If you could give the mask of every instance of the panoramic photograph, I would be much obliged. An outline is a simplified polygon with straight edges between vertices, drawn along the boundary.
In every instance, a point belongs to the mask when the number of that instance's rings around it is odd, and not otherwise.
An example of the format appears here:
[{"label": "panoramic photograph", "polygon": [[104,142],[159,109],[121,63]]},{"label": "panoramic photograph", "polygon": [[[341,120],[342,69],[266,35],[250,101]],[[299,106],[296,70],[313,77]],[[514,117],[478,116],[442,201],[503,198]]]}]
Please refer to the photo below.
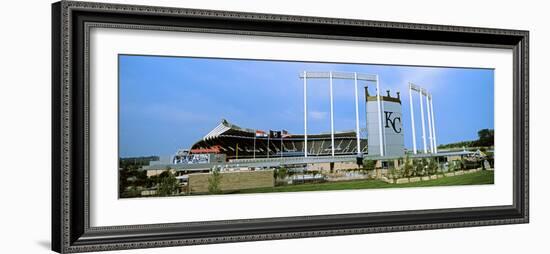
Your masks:
[{"label": "panoramic photograph", "polygon": [[119,198],[136,198],[178,196],[239,194],[422,187],[456,186],[494,184],[494,69],[352,63],[303,62],[295,61],[209,58],[172,56],[122,55],[118,55],[118,118]]}]

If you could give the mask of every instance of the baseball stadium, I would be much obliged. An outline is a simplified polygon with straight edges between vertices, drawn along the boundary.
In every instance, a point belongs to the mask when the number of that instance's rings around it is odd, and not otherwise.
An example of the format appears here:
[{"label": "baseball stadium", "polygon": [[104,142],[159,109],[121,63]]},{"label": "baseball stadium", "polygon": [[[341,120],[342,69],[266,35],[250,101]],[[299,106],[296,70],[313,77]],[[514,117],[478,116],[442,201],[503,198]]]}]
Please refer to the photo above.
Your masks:
[{"label": "baseball stadium", "polygon": [[[357,183],[375,186],[380,182],[387,184],[409,184],[413,186],[437,184],[438,179],[443,177],[474,173],[484,169],[492,169],[493,165],[489,161],[486,153],[479,150],[465,149],[446,149],[438,150],[435,120],[431,94],[425,89],[412,83],[408,85],[409,90],[412,137],[412,150],[406,149],[404,143],[401,96],[397,91],[393,97],[388,89],[384,96],[380,92],[377,75],[341,72],[302,72],[299,77],[303,80],[304,94],[307,94],[307,81],[313,79],[329,80],[331,85],[330,102],[330,132],[322,133],[308,133],[308,120],[307,97],[304,95],[304,133],[295,134],[283,129],[275,130],[264,130],[242,127],[224,118],[210,130],[206,130],[203,137],[187,147],[179,149],[174,155],[153,160],[142,168],[150,178],[172,175],[179,181],[178,189],[168,193],[178,195],[265,192],[288,190],[294,190],[297,184],[312,184],[304,190],[331,189],[333,185],[352,181],[351,185],[345,185],[336,189],[345,189]],[[355,130],[338,131],[334,129],[332,86],[332,79],[352,80],[355,84]],[[420,109],[421,135],[421,146],[417,148],[413,95],[419,96]],[[365,102],[358,102],[358,81],[375,82],[375,93],[370,95],[368,86],[364,86]],[[158,195],[161,183],[141,190],[140,196]],[[366,128],[359,129],[359,105],[364,103]],[[490,177],[480,183],[493,183],[493,174],[482,173]],[[440,180],[442,184],[456,182],[445,180]],[[492,155],[492,146],[489,151]]]}]

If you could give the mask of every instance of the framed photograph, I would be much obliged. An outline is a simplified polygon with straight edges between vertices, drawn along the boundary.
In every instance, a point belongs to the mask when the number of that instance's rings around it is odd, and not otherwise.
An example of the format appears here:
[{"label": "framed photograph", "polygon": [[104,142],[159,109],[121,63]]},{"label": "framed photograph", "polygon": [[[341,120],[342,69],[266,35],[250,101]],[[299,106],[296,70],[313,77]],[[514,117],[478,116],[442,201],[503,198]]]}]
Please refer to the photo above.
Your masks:
[{"label": "framed photograph", "polygon": [[528,31],[265,14],[98,3],[62,1],[52,5],[52,135],[52,250],[63,253],[356,234],[524,223],[529,222],[528,144]]}]

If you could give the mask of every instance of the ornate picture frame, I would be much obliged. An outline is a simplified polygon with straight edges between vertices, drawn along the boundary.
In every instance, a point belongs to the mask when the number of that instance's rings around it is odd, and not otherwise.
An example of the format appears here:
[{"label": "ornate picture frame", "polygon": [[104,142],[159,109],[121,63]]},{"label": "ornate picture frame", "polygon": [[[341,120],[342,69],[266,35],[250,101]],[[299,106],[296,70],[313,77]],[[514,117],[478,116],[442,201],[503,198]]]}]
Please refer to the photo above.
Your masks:
[{"label": "ornate picture frame", "polygon": [[[529,223],[529,31],[358,20],[265,14],[114,4],[62,1],[52,4],[52,250],[63,253],[174,246],[231,242],[267,240],[431,229]],[[513,142],[513,205],[508,205],[417,210],[279,217],[275,218],[247,218],[243,219],[95,227],[90,225],[90,156],[90,97],[89,34],[91,28],[119,28],[120,29],[250,35],[289,38],[303,38],[445,46],[455,46],[479,48],[494,48],[511,50],[513,55],[513,101],[509,102],[513,111]]]}]

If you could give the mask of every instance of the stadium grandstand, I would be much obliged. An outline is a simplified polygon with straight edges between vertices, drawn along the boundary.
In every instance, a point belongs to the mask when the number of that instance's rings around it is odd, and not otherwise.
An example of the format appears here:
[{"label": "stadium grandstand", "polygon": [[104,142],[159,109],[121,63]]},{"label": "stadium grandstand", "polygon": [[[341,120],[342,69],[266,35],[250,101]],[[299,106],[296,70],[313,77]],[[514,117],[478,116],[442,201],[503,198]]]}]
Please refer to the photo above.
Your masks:
[{"label": "stadium grandstand", "polygon": [[[211,154],[225,154],[226,160],[239,159],[264,158],[291,157],[299,157],[304,156],[304,134],[290,134],[284,130],[275,131],[271,130],[268,132],[254,129],[242,128],[223,119],[219,125],[217,126],[199,141],[192,145],[191,149],[184,151],[179,151],[174,158],[175,163],[184,163],[189,156],[193,156]],[[308,156],[331,156],[331,136],[329,132],[326,134],[308,134],[307,138]],[[345,131],[341,132],[335,132],[334,136],[335,142],[335,155],[353,155],[358,154],[357,149],[357,141],[355,131]],[[362,138],[360,142],[362,155],[367,153],[367,140]]]}]

